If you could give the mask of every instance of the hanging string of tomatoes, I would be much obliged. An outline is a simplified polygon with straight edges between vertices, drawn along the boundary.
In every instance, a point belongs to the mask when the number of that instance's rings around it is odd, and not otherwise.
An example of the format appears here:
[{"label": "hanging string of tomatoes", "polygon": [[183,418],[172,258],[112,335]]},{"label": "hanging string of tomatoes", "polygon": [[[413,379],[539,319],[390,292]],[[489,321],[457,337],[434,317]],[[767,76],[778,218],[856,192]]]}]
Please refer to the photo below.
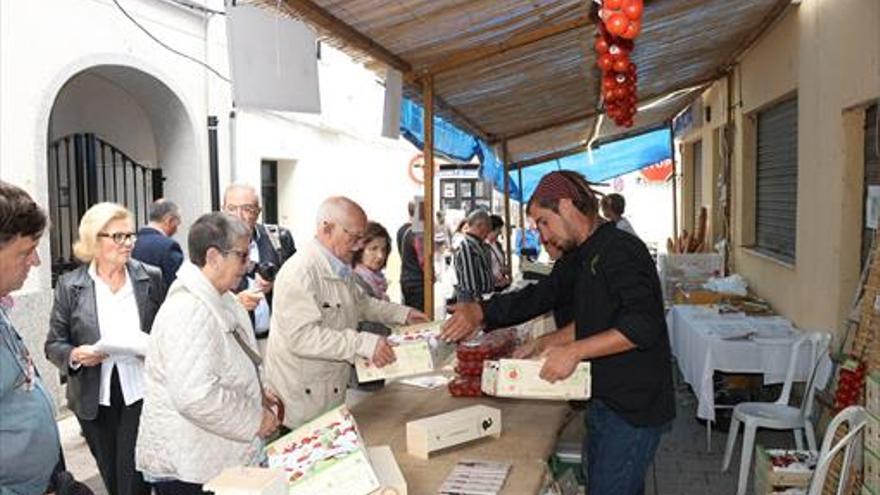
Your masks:
[{"label": "hanging string of tomatoes", "polygon": [[641,33],[641,21],[644,5],[643,0],[600,0],[598,31],[593,45],[597,55],[597,64],[602,74],[602,96],[606,115],[621,127],[632,127],[634,117],[637,111],[637,66],[629,59],[634,47],[634,39]]}]

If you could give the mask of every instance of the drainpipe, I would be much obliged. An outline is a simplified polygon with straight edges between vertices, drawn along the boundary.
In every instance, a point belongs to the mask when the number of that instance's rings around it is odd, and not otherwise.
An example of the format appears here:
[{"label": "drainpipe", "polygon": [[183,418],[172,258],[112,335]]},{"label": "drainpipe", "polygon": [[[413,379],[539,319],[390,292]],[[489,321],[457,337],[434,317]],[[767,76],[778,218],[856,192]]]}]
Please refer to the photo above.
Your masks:
[{"label": "drainpipe", "polygon": [[217,116],[208,116],[207,122],[208,126],[209,156],[209,171],[210,179],[211,207],[212,211],[220,211],[220,204],[219,165],[218,136],[217,132],[218,120]]}]

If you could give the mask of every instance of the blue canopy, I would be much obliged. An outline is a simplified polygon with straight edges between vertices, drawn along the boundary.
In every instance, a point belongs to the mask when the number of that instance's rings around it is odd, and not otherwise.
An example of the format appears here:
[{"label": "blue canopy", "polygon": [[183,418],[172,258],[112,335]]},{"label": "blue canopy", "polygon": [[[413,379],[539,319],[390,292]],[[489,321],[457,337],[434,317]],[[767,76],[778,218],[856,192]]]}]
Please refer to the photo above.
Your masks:
[{"label": "blue canopy", "polygon": [[[473,136],[435,114],[434,119],[434,150],[451,158],[467,162],[472,160],[475,155],[481,163],[480,174],[482,178],[496,185],[499,190],[503,190],[503,166],[490,146],[484,141]],[[402,135],[417,147],[422,149],[424,142],[424,130],[423,125],[424,111],[421,105],[410,99],[404,98],[402,102],[400,125]],[[511,185],[511,191],[519,194],[519,190]]]},{"label": "blue canopy", "polygon": [[541,178],[548,173],[557,170],[571,170],[579,172],[592,182],[602,182],[645,167],[672,157],[671,133],[668,127],[659,129],[608,143],[591,150],[523,168],[522,173],[523,184],[519,184],[518,172],[514,170],[510,173],[511,187],[511,198],[521,202],[530,198]]},{"label": "blue canopy", "polygon": [[[544,175],[554,170],[572,170],[582,173],[592,182],[601,182],[645,167],[672,157],[671,134],[668,127],[607,143],[592,150],[522,168],[523,184],[519,184],[519,174],[514,170],[510,175],[510,198],[521,202],[530,198],[537,184]],[[457,160],[471,161],[475,155],[481,163],[480,174],[483,179],[491,183],[499,192],[504,190],[504,167],[488,144],[464,131],[453,124],[435,115],[434,120],[434,147],[436,151]],[[423,122],[424,111],[421,105],[405,97],[402,102],[400,127],[402,135],[417,147],[422,148],[424,143]]]}]

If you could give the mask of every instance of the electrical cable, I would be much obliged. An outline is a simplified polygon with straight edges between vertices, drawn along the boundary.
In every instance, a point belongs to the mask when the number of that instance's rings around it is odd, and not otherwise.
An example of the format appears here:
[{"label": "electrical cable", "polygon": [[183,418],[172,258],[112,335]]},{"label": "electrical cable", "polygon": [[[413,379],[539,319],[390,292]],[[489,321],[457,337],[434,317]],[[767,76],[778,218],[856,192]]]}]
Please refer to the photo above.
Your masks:
[{"label": "electrical cable", "polygon": [[226,12],[224,11],[217,10],[195,4],[189,1],[183,0],[164,0],[164,1],[173,3],[177,5],[207,14],[212,15],[226,15]]},{"label": "electrical cable", "polygon": [[121,6],[118,0],[112,0],[116,6],[129,20],[149,37],[159,45],[175,54],[198,64],[211,72],[224,81],[231,83],[231,80],[206,63],[191,56],[175,49],[158,38],[137,21],[132,15]]}]

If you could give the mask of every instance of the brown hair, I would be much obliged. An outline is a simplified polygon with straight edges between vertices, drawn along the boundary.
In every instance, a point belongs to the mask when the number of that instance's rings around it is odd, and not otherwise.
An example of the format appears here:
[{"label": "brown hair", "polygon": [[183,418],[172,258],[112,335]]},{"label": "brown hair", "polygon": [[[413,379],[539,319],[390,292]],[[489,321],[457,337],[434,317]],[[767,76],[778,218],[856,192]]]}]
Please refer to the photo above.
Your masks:
[{"label": "brown hair", "polygon": [[625,207],[625,200],[623,196],[614,192],[603,197],[601,201],[601,205],[605,208],[613,212],[617,215],[623,216]]},{"label": "brown hair", "polygon": [[[561,175],[566,180],[570,182],[578,192],[577,198],[570,198],[576,209],[589,218],[594,218],[598,216],[599,204],[598,196],[602,194],[592,189],[589,183],[584,176],[579,173],[568,170],[563,170],[554,173]],[[528,214],[534,205],[551,210],[558,214],[559,198],[555,199],[548,199],[539,197],[535,194],[529,199],[526,210]]]},{"label": "brown hair", "polygon": [[48,220],[45,213],[24,190],[10,183],[0,181],[0,248],[19,236],[36,239],[40,237],[47,226]]},{"label": "brown hair", "polygon": [[380,238],[384,239],[386,243],[385,250],[385,262],[382,267],[383,268],[386,266],[388,257],[391,250],[391,239],[387,230],[379,223],[372,221],[368,221],[364,233],[363,243],[361,248],[354,252],[353,261],[353,265],[358,265],[362,260],[365,249],[367,244],[375,239]]}]

